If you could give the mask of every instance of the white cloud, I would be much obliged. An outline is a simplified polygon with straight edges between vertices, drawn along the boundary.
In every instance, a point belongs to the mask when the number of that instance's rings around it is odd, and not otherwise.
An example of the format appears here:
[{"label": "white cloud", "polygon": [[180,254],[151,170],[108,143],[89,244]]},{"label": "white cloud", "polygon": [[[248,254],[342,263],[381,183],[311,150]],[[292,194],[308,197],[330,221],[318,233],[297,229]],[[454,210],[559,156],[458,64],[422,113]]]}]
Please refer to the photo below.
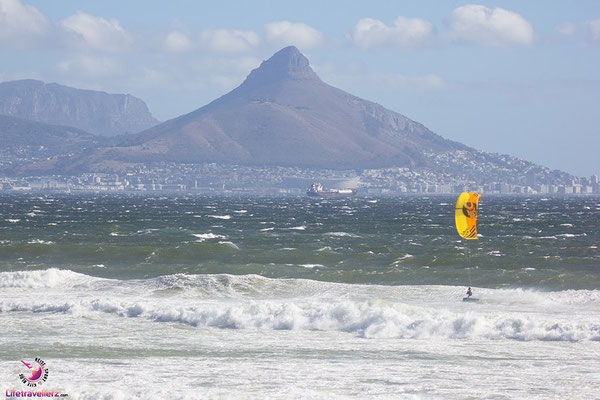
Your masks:
[{"label": "white cloud", "polygon": [[164,46],[167,51],[174,52],[183,52],[190,51],[193,46],[191,39],[184,33],[179,31],[171,31],[166,37],[164,41]]},{"label": "white cloud", "polygon": [[392,84],[395,81],[398,88],[406,87],[410,87],[415,88],[422,90],[436,90],[445,89],[447,85],[443,78],[438,75],[434,74],[429,74],[421,76],[397,76],[392,80]]},{"label": "white cloud", "polygon": [[107,19],[90,15],[82,11],[78,11],[78,13],[63,20],[60,23],[64,30],[71,34],[76,40],[78,45],[86,49],[113,52],[126,50],[132,43],[132,39],[129,33],[123,29],[119,22],[116,18]]},{"label": "white cloud", "polygon": [[259,42],[259,36],[253,31],[216,28],[205,28],[200,35],[204,46],[213,51],[223,53],[238,53],[249,52],[258,46]]},{"label": "white cloud", "polygon": [[318,47],[323,43],[323,34],[319,31],[303,23],[295,23],[287,21],[280,21],[276,22],[272,22],[265,25],[266,40],[270,43],[280,45],[294,45],[304,49],[308,49]]},{"label": "white cloud", "polygon": [[569,36],[573,35],[576,31],[576,26],[574,23],[570,22],[566,22],[559,24],[555,29],[558,34],[565,36]]},{"label": "white cloud", "polygon": [[0,42],[4,42],[8,44],[12,47],[22,47],[30,44],[38,38],[45,34],[48,29],[49,23],[45,15],[44,15],[34,7],[29,5],[24,5],[18,0],[0,0]]},{"label": "white cloud", "polygon": [[394,26],[388,26],[379,20],[370,18],[364,18],[359,20],[350,34],[350,38],[353,43],[358,46],[365,49],[376,47],[391,47],[403,49],[407,49],[421,45],[432,38],[435,30],[433,25],[429,22],[425,20],[417,18],[407,18],[400,15],[394,22]]},{"label": "white cloud", "polygon": [[[194,76],[197,87],[214,92],[215,96],[219,96],[241,84],[250,71],[259,66],[262,60],[248,55],[213,56],[203,57],[192,62],[184,68],[188,68],[184,76]],[[189,88],[184,89],[189,91]]]},{"label": "white cloud", "polygon": [[533,28],[531,23],[518,14],[501,8],[497,8],[491,9],[481,5],[467,5],[456,8],[450,15],[447,21],[450,28],[450,35],[455,41],[471,43],[487,46],[527,45],[532,43],[534,38]]},{"label": "white cloud", "polygon": [[212,71],[213,73],[224,74],[234,76],[238,79],[249,74],[251,70],[258,67],[261,63],[261,59],[251,56],[238,56],[234,57],[208,57],[199,61],[198,65],[205,69],[206,73],[210,73]]},{"label": "white cloud", "polygon": [[74,58],[66,60],[58,64],[58,70],[63,73],[70,76],[78,76],[86,78],[95,78],[93,79],[112,77],[120,75],[122,73],[122,69],[116,61],[110,58],[105,57],[79,56]]},{"label": "white cloud", "polygon": [[411,91],[435,91],[445,89],[448,85],[444,79],[438,75],[434,74],[430,74],[413,76],[394,73],[361,73],[360,75],[352,74],[327,73],[323,78],[328,82],[346,88],[351,91],[355,89],[359,92],[375,90],[379,92],[393,92],[410,90]]},{"label": "white cloud", "polygon": [[592,39],[596,41],[600,41],[600,17],[596,19],[591,21],[590,24],[591,33],[592,35]]}]

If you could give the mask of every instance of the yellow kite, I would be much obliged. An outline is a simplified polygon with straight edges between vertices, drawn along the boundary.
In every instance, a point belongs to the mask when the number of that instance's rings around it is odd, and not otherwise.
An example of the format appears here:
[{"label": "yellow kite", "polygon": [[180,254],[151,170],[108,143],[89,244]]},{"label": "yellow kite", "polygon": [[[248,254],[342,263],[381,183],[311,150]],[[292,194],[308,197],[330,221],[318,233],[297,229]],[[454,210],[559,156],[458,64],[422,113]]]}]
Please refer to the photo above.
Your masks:
[{"label": "yellow kite", "polygon": [[466,239],[478,239],[476,223],[478,207],[478,200],[480,196],[478,193],[468,192],[464,192],[459,195],[455,209],[455,221],[457,230],[460,236]]}]

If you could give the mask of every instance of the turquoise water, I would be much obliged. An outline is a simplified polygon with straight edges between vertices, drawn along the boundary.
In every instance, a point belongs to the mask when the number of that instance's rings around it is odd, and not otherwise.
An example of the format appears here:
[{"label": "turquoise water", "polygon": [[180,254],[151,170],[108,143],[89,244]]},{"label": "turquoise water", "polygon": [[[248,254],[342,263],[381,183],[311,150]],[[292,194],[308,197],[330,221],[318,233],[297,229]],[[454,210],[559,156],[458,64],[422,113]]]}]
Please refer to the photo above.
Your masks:
[{"label": "turquoise water", "polygon": [[4,271],[33,270],[54,267],[102,277],[122,279],[155,277],[175,273],[200,274],[209,273],[256,274],[273,278],[304,278],[336,282],[396,285],[434,284],[441,285],[473,285],[493,288],[514,287],[549,289],[596,289],[600,283],[600,197],[483,197],[479,218],[480,241],[461,242],[453,226],[454,196],[333,199],[323,200],[300,197],[244,197],[222,196],[162,197],[83,195],[60,195],[40,197],[2,195],[0,199],[0,269]]}]

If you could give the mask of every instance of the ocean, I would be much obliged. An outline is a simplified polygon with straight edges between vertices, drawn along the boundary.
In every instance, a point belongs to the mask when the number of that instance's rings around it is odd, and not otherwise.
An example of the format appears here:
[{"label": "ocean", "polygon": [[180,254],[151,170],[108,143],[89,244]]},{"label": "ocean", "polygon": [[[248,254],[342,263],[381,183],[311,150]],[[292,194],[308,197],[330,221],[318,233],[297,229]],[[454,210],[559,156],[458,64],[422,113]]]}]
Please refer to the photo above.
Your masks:
[{"label": "ocean", "polygon": [[[72,399],[480,399],[600,399],[600,197],[482,196],[478,220],[479,240],[462,241],[453,222],[455,195],[317,199],[300,196],[202,195],[4,194],[0,194],[0,386],[4,397],[13,399],[19,391],[53,391]],[[44,372],[35,386],[27,386],[22,380],[40,369]],[[468,285],[477,301],[463,302]]]}]

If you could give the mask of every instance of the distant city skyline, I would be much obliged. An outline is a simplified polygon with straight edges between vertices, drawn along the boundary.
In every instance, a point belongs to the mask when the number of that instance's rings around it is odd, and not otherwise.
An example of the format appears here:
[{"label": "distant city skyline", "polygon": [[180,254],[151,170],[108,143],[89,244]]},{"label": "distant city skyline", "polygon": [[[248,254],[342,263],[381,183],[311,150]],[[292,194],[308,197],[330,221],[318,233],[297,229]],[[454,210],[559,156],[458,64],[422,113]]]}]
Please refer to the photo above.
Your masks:
[{"label": "distant city skyline", "polygon": [[329,84],[403,114],[448,139],[455,140],[481,150],[508,154],[584,177],[600,173],[600,74],[600,1],[490,1],[471,3],[460,1],[420,1],[408,2],[376,1],[352,4],[341,1],[273,2],[269,1],[208,3],[189,1],[174,2],[61,0],[50,1],[0,0],[0,47],[3,57],[0,81],[33,78],[80,88],[131,94],[145,100],[154,116],[163,121],[199,108],[240,84],[252,69],[285,45],[295,45],[307,56],[318,75]]}]

